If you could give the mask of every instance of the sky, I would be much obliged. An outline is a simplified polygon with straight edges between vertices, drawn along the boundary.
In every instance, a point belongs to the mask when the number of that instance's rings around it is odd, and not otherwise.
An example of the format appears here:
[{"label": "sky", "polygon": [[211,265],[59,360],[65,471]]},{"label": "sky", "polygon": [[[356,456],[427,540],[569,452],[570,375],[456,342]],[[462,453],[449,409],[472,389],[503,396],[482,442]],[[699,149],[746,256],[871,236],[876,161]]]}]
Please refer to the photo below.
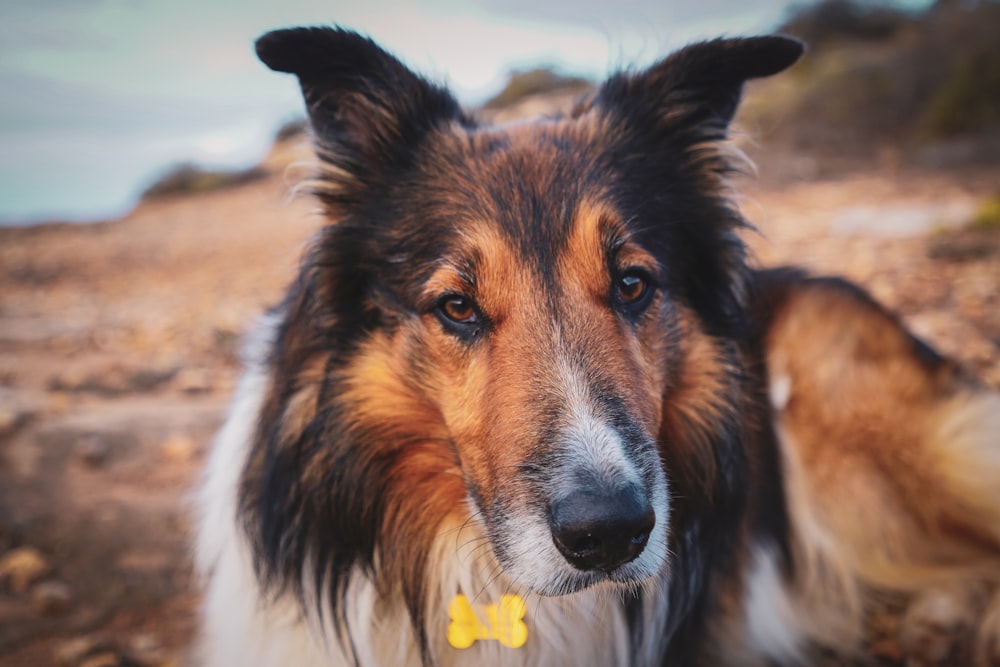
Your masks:
[{"label": "sky", "polygon": [[269,29],[296,25],[335,24],[365,32],[416,70],[451,86],[461,101],[474,106],[501,88],[509,71],[546,63],[596,80],[619,66],[645,64],[694,38],[767,32],[779,23],[790,0],[282,0],[1,0],[0,15],[0,226],[51,220],[87,221],[121,216],[134,205],[140,192],[167,168],[182,161],[227,168],[247,167],[262,157],[281,123],[302,115],[302,104],[294,77],[272,73],[255,59],[253,39]]}]

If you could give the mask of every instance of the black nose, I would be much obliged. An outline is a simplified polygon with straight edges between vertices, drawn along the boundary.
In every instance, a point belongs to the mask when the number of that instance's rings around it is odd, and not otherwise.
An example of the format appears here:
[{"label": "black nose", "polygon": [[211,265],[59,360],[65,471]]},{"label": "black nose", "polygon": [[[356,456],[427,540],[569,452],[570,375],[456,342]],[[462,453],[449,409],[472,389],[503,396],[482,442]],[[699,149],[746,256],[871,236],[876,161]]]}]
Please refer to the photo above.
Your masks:
[{"label": "black nose", "polygon": [[628,485],[605,492],[588,488],[575,491],[551,505],[549,521],[555,545],[570,563],[581,570],[601,570],[608,572],[636,558],[644,548],[655,523],[655,514],[645,494],[634,485]]}]

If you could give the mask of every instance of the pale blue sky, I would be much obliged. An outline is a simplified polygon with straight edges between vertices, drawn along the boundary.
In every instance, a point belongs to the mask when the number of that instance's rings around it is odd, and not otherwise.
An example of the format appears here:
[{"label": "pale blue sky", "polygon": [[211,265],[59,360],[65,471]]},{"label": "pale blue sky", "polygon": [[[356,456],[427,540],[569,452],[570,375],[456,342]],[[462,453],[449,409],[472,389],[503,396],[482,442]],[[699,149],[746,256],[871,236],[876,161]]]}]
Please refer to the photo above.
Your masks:
[{"label": "pale blue sky", "polygon": [[282,0],[3,0],[0,4],[0,210],[0,225],[51,219],[87,220],[121,215],[132,206],[139,191],[164,168],[183,159],[217,166],[246,166],[262,156],[278,124],[300,113],[301,105],[294,79],[267,71],[253,56],[252,41],[267,29],[300,24],[335,23],[366,32],[418,70],[450,84],[464,102],[475,103],[499,89],[510,69],[548,62],[596,79],[619,65],[644,63],[693,38],[769,31],[783,16],[789,0],[471,0]]}]

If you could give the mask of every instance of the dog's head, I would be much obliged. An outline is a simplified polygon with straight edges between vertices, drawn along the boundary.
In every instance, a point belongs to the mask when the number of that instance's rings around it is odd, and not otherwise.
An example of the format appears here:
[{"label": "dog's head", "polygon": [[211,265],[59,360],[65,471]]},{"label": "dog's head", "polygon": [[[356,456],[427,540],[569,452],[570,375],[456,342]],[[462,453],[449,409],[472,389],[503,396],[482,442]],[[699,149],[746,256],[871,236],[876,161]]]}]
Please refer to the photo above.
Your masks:
[{"label": "dog's head", "polygon": [[541,595],[565,594],[609,580],[630,587],[673,567],[670,554],[697,548],[697,517],[710,514],[737,484],[741,455],[732,435],[739,372],[731,338],[742,314],[743,248],[735,233],[743,220],[720,190],[732,165],[723,144],[745,80],[781,71],[797,59],[801,45],[781,36],[696,43],[641,72],[616,74],[566,116],[505,127],[482,125],[464,113],[447,91],[423,80],[369,40],[341,29],[311,28],[271,32],[258,41],[258,54],[271,68],[298,75],[322,168],[313,187],[330,218],[288,302],[273,361],[272,384],[253,457],[243,477],[243,498],[267,570],[293,561],[321,566],[320,580],[359,562],[397,570],[409,595],[425,564],[411,545],[426,544],[447,516],[472,514],[483,526],[496,560],[516,583]]}]

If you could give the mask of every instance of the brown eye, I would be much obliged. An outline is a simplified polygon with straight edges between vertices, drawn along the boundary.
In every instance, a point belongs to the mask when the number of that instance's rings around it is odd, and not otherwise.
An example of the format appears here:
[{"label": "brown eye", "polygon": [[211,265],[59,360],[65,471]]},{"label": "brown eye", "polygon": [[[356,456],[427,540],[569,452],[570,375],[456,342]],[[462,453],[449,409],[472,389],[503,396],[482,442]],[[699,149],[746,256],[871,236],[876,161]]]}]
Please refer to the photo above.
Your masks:
[{"label": "brown eye", "polygon": [[619,300],[625,304],[633,304],[639,302],[646,294],[648,287],[648,282],[644,276],[634,271],[625,272],[618,280],[617,285],[617,295]]},{"label": "brown eye", "polygon": [[477,313],[472,301],[464,296],[453,295],[444,298],[439,305],[440,312],[449,320],[455,323],[462,324],[475,324],[478,320]]}]

